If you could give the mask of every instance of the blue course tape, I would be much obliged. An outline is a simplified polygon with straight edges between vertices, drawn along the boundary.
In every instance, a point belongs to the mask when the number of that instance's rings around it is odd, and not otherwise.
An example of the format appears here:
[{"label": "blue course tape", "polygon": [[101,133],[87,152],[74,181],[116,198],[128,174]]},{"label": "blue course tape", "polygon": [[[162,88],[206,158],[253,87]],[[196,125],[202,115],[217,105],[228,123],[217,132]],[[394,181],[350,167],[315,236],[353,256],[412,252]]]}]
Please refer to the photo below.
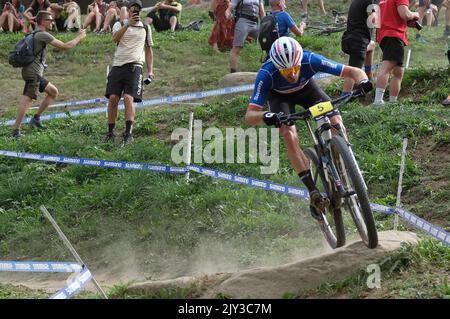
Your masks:
[{"label": "blue course tape", "polygon": [[0,155],[12,157],[59,163],[71,164],[75,164],[87,166],[101,167],[122,169],[129,170],[136,170],[171,173],[183,173],[188,172],[186,168],[154,164],[137,163],[131,162],[114,161],[94,159],[62,156],[56,155],[36,154],[16,152],[0,150]]},{"label": "blue course tape", "polygon": [[[222,179],[232,182],[259,188],[261,189],[275,191],[304,199],[308,199],[309,197],[307,190],[302,188],[299,188],[258,180],[251,178],[201,167],[193,165],[189,165],[187,169],[201,174],[215,178]],[[399,208],[397,210],[393,208],[374,203],[370,203],[372,210],[378,212],[386,214],[394,214],[398,212],[399,216],[409,223],[440,241],[450,246],[450,234],[438,227],[426,221],[412,213],[403,209]]]},{"label": "blue course tape", "polygon": [[79,292],[84,286],[88,284],[91,279],[92,281],[92,275],[88,269],[84,268],[82,272],[68,285],[50,297],[49,299],[68,299],[70,298]]},{"label": "blue course tape", "polygon": [[275,183],[264,181],[242,176],[207,168],[205,168],[193,165],[189,165],[188,169],[195,172],[208,176],[220,179],[223,179],[232,182],[250,186],[266,190],[269,190],[282,193],[305,199],[309,198],[309,195],[306,189],[293,187]]},{"label": "blue course tape", "polygon": [[[228,87],[209,91],[205,91],[183,94],[183,95],[163,97],[144,101],[136,104],[136,108],[142,108],[148,106],[175,102],[202,98],[206,97],[223,95],[233,93],[248,91],[253,89],[253,85],[242,85],[244,86]],[[77,110],[61,113],[54,113],[41,116],[41,121],[48,121],[48,120],[65,118],[76,117],[83,115],[91,115],[106,112],[107,108],[105,107],[94,108]],[[0,125],[10,126],[15,124],[15,120],[7,120],[9,121],[0,122]],[[22,123],[29,123],[31,118],[28,117],[23,119]],[[86,102],[84,101],[75,101],[70,103],[74,105],[80,105],[75,103]],[[124,104],[120,102],[119,107],[120,110],[124,109]],[[106,102],[106,100],[97,99],[102,102]],[[86,100],[90,102],[94,100]]]},{"label": "blue course tape", "polygon": [[[222,88],[208,91],[203,91],[183,94],[181,95],[164,97],[147,100],[136,104],[136,108],[141,108],[153,105],[157,105],[203,98],[208,97],[248,91],[253,90],[254,84],[250,84],[239,86]],[[84,109],[65,112],[63,113],[54,113],[41,116],[41,121],[46,121],[56,119],[75,117],[83,115],[91,115],[106,112],[107,108],[105,107],[98,107],[96,108]],[[97,98],[88,100],[76,101],[62,103],[51,105],[56,107],[75,106],[98,103],[104,103],[108,100],[104,98]],[[329,74],[319,72],[312,77],[315,79],[319,79],[334,76]],[[0,122],[0,125],[9,126],[16,124],[14,119]],[[29,117],[23,119],[22,123],[29,123],[31,118]],[[119,110],[124,109],[124,103],[119,103]]]},{"label": "blue course tape", "polygon": [[42,262],[22,261],[18,262],[14,261],[0,261],[0,271],[13,272],[41,272],[58,273],[62,272],[63,273],[80,271],[82,269],[81,265],[76,263],[62,262]]},{"label": "blue course tape", "polygon": [[406,210],[401,208],[397,208],[396,213],[406,221],[418,229],[421,230],[436,239],[450,246],[450,233],[447,232],[439,227],[434,225],[430,223],[410,212]]}]

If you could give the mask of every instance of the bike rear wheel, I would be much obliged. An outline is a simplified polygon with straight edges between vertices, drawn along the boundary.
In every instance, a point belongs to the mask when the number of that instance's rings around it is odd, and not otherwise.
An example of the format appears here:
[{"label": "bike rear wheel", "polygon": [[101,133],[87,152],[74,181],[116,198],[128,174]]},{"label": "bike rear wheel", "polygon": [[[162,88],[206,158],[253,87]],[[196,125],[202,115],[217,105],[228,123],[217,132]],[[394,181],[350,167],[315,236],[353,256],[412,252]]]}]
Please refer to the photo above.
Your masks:
[{"label": "bike rear wheel", "polygon": [[[331,248],[335,249],[344,245],[346,240],[345,235],[345,230],[341,211],[339,208],[335,209],[331,203],[325,214],[315,212],[316,217],[315,217],[326,240]],[[332,186],[327,181],[321,166],[317,155],[314,149],[310,148],[304,150],[305,155],[309,159],[312,176],[318,190],[322,193],[326,193],[329,198],[332,199]]]},{"label": "bike rear wheel", "polygon": [[331,141],[331,148],[334,162],[339,173],[341,180],[346,192],[354,193],[344,198],[345,206],[349,211],[356,226],[360,236],[368,248],[375,248],[378,244],[378,236],[368,196],[363,178],[360,173],[355,159],[350,150],[347,142],[342,136],[334,136]]}]

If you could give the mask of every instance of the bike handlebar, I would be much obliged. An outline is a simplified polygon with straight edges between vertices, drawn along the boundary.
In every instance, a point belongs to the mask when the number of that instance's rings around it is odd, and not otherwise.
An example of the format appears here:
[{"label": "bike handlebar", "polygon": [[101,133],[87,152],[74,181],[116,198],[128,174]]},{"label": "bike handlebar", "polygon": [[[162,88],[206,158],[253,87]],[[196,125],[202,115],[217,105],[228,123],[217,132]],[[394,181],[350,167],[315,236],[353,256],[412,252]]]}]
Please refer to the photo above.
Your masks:
[{"label": "bike handlebar", "polygon": [[280,116],[280,122],[283,124],[289,124],[295,121],[300,120],[304,120],[310,118],[315,118],[326,114],[336,109],[338,109],[342,106],[357,98],[365,95],[365,92],[361,89],[356,89],[349,94],[338,98],[332,101],[328,101],[319,103],[303,111],[287,115]]}]

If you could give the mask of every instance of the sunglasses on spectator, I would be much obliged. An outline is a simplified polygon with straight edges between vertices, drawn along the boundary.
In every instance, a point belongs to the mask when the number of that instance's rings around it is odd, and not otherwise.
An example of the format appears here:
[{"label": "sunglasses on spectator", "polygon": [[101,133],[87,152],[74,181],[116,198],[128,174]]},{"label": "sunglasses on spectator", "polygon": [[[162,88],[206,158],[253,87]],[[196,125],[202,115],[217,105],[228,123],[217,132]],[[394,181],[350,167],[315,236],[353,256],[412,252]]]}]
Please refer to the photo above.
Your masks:
[{"label": "sunglasses on spectator", "polygon": [[280,69],[279,70],[280,74],[284,76],[287,76],[293,73],[296,74],[300,72],[300,65],[299,65],[288,68]]}]

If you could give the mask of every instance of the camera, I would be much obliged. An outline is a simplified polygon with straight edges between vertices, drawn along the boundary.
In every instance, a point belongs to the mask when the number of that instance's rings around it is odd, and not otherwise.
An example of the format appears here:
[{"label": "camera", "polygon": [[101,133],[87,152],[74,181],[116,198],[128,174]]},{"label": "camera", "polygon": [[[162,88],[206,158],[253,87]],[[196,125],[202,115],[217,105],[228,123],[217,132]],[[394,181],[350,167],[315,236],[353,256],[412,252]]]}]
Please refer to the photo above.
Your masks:
[{"label": "camera", "polygon": [[416,20],[414,25],[415,27],[419,32],[423,27],[422,24],[421,24],[417,21]]},{"label": "camera", "polygon": [[148,75],[148,77],[144,80],[144,84],[147,85],[148,85],[153,81],[154,77],[153,75]]}]

